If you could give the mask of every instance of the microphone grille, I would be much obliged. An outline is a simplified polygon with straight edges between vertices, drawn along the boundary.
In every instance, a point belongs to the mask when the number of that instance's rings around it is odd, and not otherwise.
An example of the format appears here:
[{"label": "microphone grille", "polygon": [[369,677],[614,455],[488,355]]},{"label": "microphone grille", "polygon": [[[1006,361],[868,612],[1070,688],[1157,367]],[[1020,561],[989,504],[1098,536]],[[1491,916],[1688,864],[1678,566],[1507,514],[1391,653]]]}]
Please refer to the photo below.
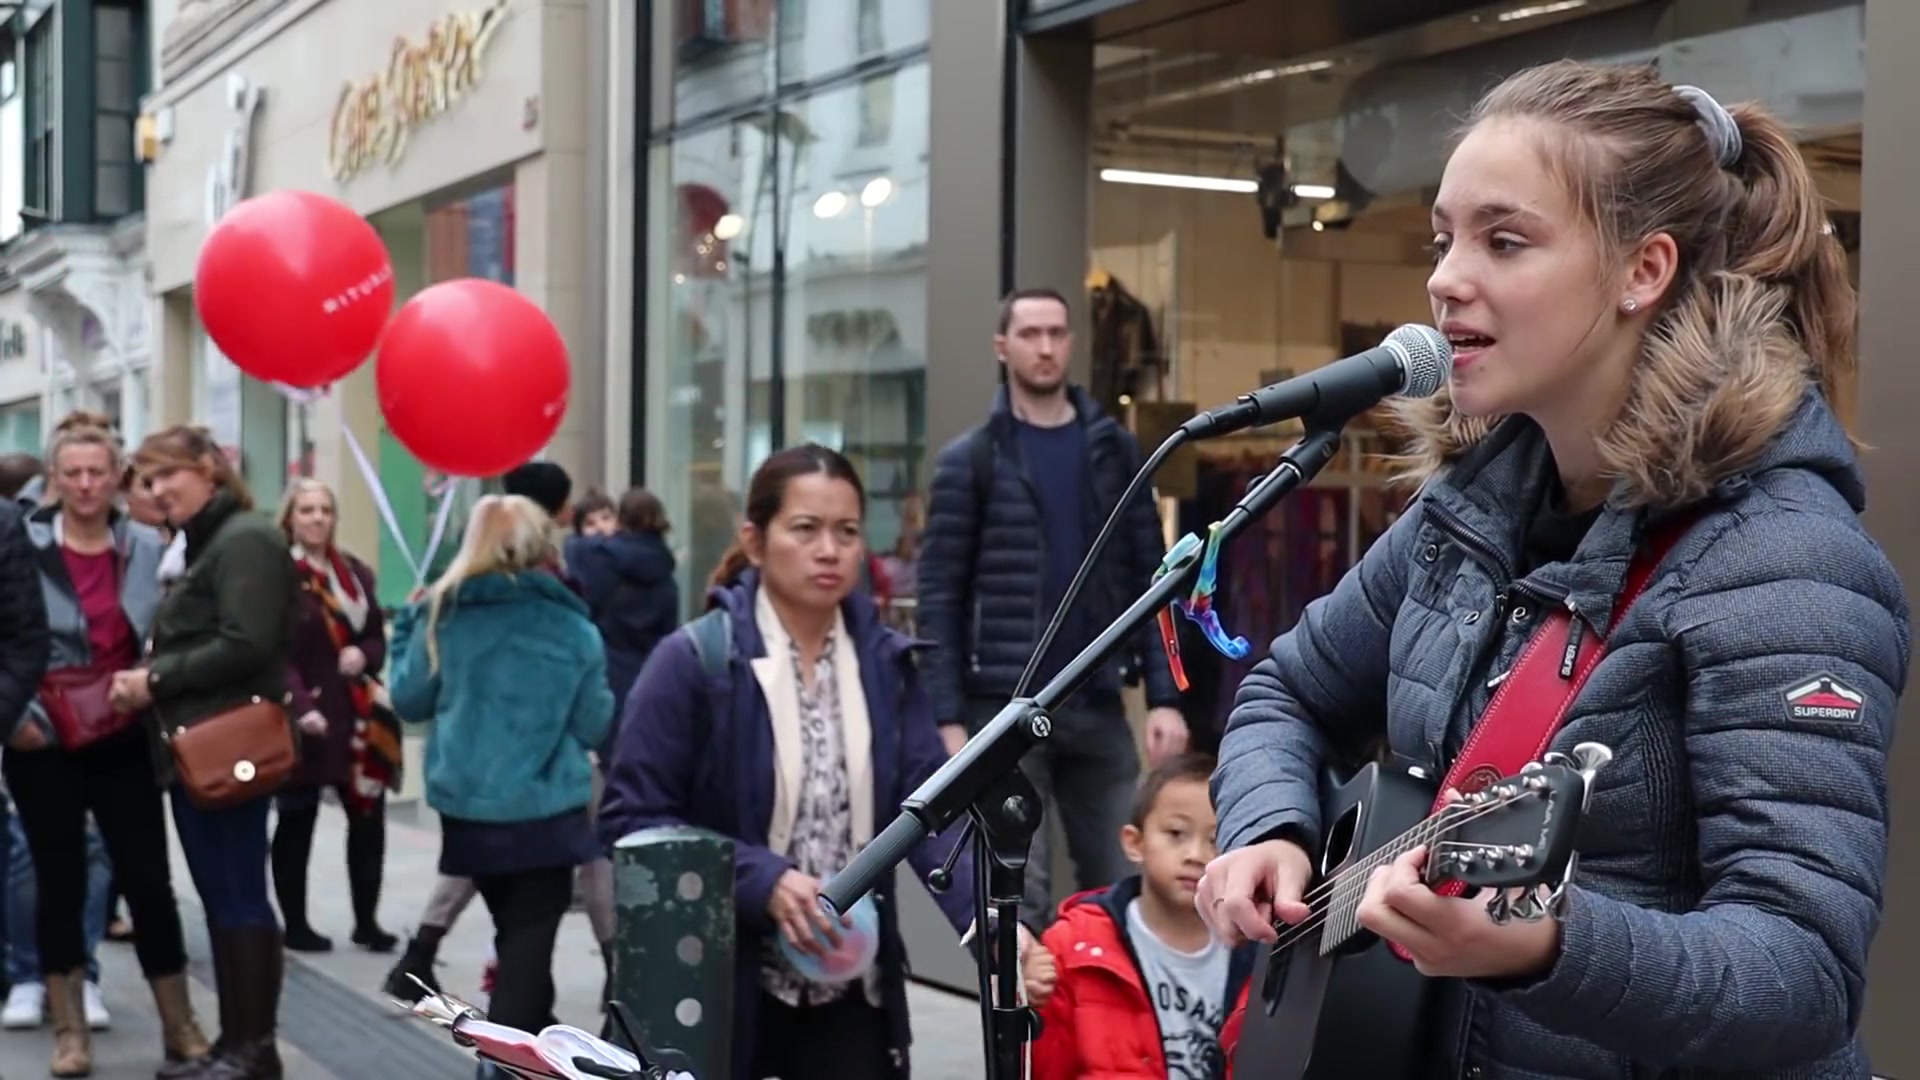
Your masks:
[{"label": "microphone grille", "polygon": [[1414,398],[1425,398],[1436,394],[1447,378],[1451,365],[1451,346],[1446,337],[1431,327],[1418,324],[1407,324],[1397,328],[1388,335],[1386,343],[1398,353],[1404,366],[1405,379],[1399,395]]}]

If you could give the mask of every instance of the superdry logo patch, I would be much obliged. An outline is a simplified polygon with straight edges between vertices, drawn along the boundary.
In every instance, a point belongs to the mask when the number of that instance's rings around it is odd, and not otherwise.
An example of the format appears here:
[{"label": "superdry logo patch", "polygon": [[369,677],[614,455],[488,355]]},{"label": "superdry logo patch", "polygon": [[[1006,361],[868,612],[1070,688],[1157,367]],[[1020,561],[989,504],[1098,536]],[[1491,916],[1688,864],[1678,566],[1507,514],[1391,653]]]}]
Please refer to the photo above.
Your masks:
[{"label": "superdry logo patch", "polygon": [[1864,698],[1860,692],[1848,686],[1831,674],[1823,673],[1787,690],[1785,696],[1787,716],[1791,721],[1853,724],[1859,722],[1863,714]]}]

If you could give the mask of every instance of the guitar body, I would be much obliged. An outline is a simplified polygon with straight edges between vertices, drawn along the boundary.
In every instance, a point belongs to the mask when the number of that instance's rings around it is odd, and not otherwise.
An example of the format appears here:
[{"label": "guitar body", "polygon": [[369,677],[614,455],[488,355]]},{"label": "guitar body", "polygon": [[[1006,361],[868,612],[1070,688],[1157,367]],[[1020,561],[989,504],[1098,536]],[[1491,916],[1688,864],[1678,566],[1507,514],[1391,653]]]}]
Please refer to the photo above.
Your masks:
[{"label": "guitar body", "polygon": [[[1414,1080],[1425,1075],[1432,1042],[1427,1029],[1434,984],[1391,953],[1375,935],[1361,933],[1332,956],[1321,956],[1321,934],[1317,929],[1277,956],[1263,947],[1253,969],[1243,1030],[1234,1057],[1236,1075],[1253,1080]],[[1321,812],[1327,838],[1319,869],[1321,881],[1359,862],[1429,816],[1437,788],[1405,773],[1369,763],[1344,784],[1328,788]]]}]

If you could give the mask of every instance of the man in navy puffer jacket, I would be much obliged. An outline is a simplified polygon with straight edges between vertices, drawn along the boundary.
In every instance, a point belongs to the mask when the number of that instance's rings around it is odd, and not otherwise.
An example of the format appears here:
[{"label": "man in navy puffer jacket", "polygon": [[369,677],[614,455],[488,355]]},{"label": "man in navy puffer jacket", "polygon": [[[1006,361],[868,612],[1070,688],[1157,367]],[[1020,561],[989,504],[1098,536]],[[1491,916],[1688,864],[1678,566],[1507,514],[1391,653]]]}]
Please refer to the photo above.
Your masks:
[{"label": "man in navy puffer jacket", "polygon": [[[1143,459],[1135,438],[1066,378],[1072,342],[1067,301],[1052,289],[1013,292],[1002,305],[995,349],[1009,376],[986,422],[942,450],[935,465],[924,545],[918,566],[919,633],[941,646],[923,667],[944,737],[953,749],[1007,704],[1078,566]],[[1107,886],[1130,871],[1116,839],[1126,819],[1139,770],[1138,753],[1119,698],[1124,667],[1138,665],[1150,708],[1146,746],[1153,761],[1184,751],[1189,737],[1179,698],[1156,634],[1143,631],[1133,656],[1106,666],[1055,716],[1052,737],[1026,761],[1029,773],[1061,818],[1081,890]],[[1146,589],[1165,552],[1150,490],[1143,491],[1126,509],[1124,519],[1026,692],[1038,690]],[[1053,913],[1044,830],[1034,841],[1024,916],[1044,927]]]}]

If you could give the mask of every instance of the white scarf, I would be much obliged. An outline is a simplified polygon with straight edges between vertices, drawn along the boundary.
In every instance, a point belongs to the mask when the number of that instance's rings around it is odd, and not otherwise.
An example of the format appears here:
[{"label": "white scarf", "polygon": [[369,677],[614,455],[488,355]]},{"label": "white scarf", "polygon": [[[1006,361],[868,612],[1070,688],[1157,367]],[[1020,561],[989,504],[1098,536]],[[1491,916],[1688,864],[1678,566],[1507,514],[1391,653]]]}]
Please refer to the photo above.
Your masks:
[{"label": "white scarf", "polygon": [[297,543],[291,547],[291,555],[297,561],[304,561],[322,573],[328,582],[329,588],[354,632],[358,633],[364,629],[370,602],[363,582],[355,581],[358,596],[350,595],[340,581],[333,562],[324,551],[317,557],[310,555],[305,548]]},{"label": "white scarf", "polygon": [[163,585],[171,584],[183,577],[186,571],[186,538],[184,530],[176,533],[163,555],[158,568],[158,578]]}]

